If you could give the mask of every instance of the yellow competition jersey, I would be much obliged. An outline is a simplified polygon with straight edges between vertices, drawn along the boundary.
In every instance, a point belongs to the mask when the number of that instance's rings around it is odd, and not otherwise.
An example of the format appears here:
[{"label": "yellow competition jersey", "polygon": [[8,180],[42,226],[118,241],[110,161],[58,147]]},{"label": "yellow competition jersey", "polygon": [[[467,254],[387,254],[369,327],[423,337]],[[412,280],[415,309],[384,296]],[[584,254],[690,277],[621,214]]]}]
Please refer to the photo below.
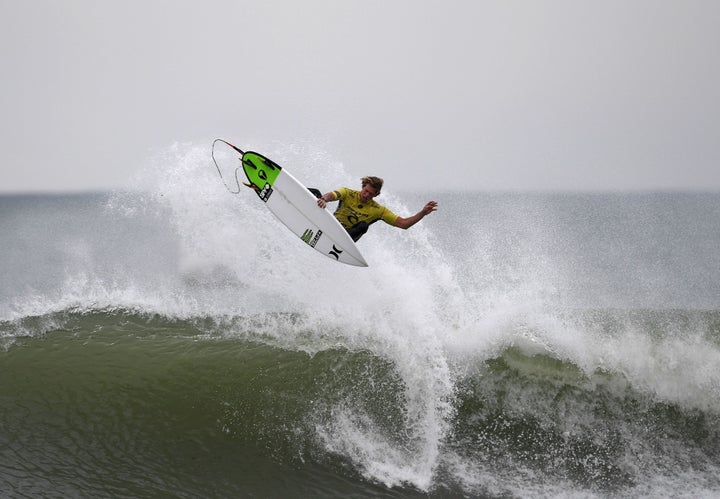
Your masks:
[{"label": "yellow competition jersey", "polygon": [[346,188],[341,188],[338,190],[334,191],[339,203],[334,215],[346,229],[351,227],[360,222],[364,222],[371,224],[380,219],[390,225],[394,225],[398,216],[388,209],[373,200],[367,203],[362,202],[359,191]]}]

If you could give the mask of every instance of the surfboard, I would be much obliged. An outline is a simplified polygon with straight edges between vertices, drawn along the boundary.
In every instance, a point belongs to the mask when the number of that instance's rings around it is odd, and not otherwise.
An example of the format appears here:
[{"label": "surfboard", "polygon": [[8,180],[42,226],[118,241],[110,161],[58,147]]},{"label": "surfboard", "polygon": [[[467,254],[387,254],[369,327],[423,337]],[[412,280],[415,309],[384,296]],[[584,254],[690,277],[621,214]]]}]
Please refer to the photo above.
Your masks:
[{"label": "surfboard", "polygon": [[249,182],[244,184],[253,189],[259,198],[276,217],[292,232],[310,247],[329,258],[338,262],[354,266],[367,267],[368,265],[349,234],[329,211],[318,206],[316,197],[301,183],[284,168],[261,154],[251,151],[245,152],[221,139],[216,139],[212,148],[219,141],[231,147],[239,154],[243,170]]}]

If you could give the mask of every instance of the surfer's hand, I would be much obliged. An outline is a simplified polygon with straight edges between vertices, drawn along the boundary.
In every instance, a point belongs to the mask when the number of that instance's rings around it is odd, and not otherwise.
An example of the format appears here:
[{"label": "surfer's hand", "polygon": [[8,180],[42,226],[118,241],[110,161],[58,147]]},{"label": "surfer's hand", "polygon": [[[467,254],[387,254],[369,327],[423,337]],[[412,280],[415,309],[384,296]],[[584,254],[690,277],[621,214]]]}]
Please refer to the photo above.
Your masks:
[{"label": "surfer's hand", "polygon": [[321,197],[322,198],[318,198],[317,203],[318,206],[322,208],[325,208],[327,205],[324,199]]},{"label": "surfer's hand", "polygon": [[433,201],[431,201],[426,204],[422,210],[423,216],[427,215],[437,210],[437,202]]}]

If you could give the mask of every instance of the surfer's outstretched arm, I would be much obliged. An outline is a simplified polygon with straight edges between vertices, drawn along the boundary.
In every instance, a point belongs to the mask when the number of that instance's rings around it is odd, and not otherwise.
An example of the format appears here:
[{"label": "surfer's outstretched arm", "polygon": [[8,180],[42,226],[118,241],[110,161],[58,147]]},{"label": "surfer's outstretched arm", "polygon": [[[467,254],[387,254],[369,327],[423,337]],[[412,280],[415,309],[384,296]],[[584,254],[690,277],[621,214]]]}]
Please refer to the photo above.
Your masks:
[{"label": "surfer's outstretched arm", "polygon": [[406,218],[398,217],[395,223],[395,226],[403,229],[407,229],[414,225],[421,220],[427,215],[431,213],[437,209],[437,202],[433,201],[429,201],[419,212],[411,216]]}]

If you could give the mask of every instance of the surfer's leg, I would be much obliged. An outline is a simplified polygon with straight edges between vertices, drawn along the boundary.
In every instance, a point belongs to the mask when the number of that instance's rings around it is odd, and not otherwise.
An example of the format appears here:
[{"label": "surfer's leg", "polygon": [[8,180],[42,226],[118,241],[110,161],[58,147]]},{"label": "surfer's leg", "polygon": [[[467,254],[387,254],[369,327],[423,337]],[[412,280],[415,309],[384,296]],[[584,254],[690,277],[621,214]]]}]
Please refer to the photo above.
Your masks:
[{"label": "surfer's leg", "polygon": [[369,224],[365,222],[359,222],[359,223],[347,229],[348,234],[350,235],[352,239],[356,242],[366,233],[369,227]]},{"label": "surfer's leg", "polygon": [[308,188],[309,191],[317,197],[318,199],[322,197],[322,194],[318,189],[314,188]]}]

